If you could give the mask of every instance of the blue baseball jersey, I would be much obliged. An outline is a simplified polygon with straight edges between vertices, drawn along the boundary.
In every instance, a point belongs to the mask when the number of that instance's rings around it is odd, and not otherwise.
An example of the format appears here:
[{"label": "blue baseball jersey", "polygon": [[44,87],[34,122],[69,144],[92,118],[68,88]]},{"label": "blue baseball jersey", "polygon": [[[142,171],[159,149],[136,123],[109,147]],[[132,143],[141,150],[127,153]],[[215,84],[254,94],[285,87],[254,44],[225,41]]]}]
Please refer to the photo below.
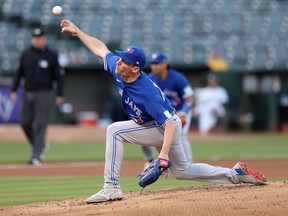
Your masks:
[{"label": "blue baseball jersey", "polygon": [[161,89],[171,102],[174,107],[175,107],[176,111],[179,111],[183,109],[183,104],[184,106],[185,99],[193,95],[193,91],[191,86],[188,81],[184,75],[177,71],[172,69],[168,69],[167,74],[167,76],[165,80],[161,80],[152,72],[148,75],[152,81],[156,83]]},{"label": "blue baseball jersey", "polygon": [[121,76],[115,73],[116,64],[120,57],[116,56],[113,53],[109,52],[104,56],[104,69],[110,73],[111,73],[115,81],[122,99],[123,108],[126,115],[137,123],[140,124],[151,121],[156,121],[157,125],[162,125],[173,115],[174,109],[169,100],[164,94],[161,90],[144,72],[140,72],[140,76],[132,83],[126,83]]}]

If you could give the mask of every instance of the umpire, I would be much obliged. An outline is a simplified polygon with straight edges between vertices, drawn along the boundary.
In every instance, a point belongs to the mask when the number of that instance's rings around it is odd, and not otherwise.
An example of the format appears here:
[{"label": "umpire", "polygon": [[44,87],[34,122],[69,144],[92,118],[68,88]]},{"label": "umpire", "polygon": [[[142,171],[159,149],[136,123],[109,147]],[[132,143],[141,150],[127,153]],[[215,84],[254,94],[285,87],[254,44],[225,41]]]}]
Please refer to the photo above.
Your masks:
[{"label": "umpire", "polygon": [[12,88],[11,97],[13,101],[17,101],[17,95],[16,91],[19,86],[22,78],[24,82],[24,89],[20,123],[32,147],[31,156],[29,163],[35,166],[40,166],[46,150],[50,147],[46,140],[46,131],[49,119],[51,95],[51,91],[55,81],[57,85],[57,90],[56,105],[63,103],[63,82],[64,70],[60,68],[57,55],[47,47],[47,39],[44,31],[37,27],[33,32],[31,41],[32,46],[23,52],[21,56],[18,69],[16,73]]}]

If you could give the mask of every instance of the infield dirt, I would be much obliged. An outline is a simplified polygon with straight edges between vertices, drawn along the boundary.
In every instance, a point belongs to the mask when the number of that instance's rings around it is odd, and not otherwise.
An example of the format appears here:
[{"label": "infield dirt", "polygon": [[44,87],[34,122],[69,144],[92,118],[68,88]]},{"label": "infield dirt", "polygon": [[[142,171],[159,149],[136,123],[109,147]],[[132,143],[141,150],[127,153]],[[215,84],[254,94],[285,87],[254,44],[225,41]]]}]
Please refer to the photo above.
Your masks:
[{"label": "infield dirt", "polygon": [[270,183],[265,186],[217,185],[213,185],[197,187],[170,189],[172,190],[145,191],[141,196],[139,193],[126,193],[124,199],[120,201],[109,202],[97,204],[84,204],[84,199],[73,199],[17,206],[9,207],[0,207],[0,215],[28,215],[32,216],[41,215],[55,215],[60,216],[83,215],[89,216],[93,215],[122,216],[138,216],[153,215],[162,216],[195,215],[199,216],[206,215],[216,216],[231,215],[250,215],[257,216],[270,215],[281,216],[287,215],[288,209],[288,184],[285,182],[279,182],[275,183]]}]

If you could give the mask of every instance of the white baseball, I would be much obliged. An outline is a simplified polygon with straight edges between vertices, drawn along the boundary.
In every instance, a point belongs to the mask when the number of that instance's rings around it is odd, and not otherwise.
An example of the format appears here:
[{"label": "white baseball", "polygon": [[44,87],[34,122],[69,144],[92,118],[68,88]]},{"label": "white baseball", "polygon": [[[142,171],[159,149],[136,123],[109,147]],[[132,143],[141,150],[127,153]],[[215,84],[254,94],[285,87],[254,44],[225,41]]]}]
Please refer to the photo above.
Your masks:
[{"label": "white baseball", "polygon": [[52,9],[52,13],[58,15],[62,13],[62,7],[60,6],[54,6]]}]

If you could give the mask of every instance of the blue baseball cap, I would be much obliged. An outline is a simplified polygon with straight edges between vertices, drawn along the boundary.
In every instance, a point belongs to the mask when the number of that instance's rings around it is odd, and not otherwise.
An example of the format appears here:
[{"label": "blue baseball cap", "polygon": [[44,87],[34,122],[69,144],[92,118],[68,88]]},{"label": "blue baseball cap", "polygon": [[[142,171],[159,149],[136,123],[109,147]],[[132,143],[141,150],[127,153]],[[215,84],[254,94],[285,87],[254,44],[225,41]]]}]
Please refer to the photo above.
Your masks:
[{"label": "blue baseball cap", "polygon": [[138,67],[142,70],[144,67],[146,63],[146,56],[143,50],[140,48],[136,46],[129,46],[128,48],[123,51],[115,50],[115,51],[119,57],[120,57],[125,61],[134,65]]},{"label": "blue baseball cap", "polygon": [[168,58],[165,54],[161,52],[156,52],[158,53],[153,53],[151,57],[150,63],[153,64],[164,63],[168,63]]}]

